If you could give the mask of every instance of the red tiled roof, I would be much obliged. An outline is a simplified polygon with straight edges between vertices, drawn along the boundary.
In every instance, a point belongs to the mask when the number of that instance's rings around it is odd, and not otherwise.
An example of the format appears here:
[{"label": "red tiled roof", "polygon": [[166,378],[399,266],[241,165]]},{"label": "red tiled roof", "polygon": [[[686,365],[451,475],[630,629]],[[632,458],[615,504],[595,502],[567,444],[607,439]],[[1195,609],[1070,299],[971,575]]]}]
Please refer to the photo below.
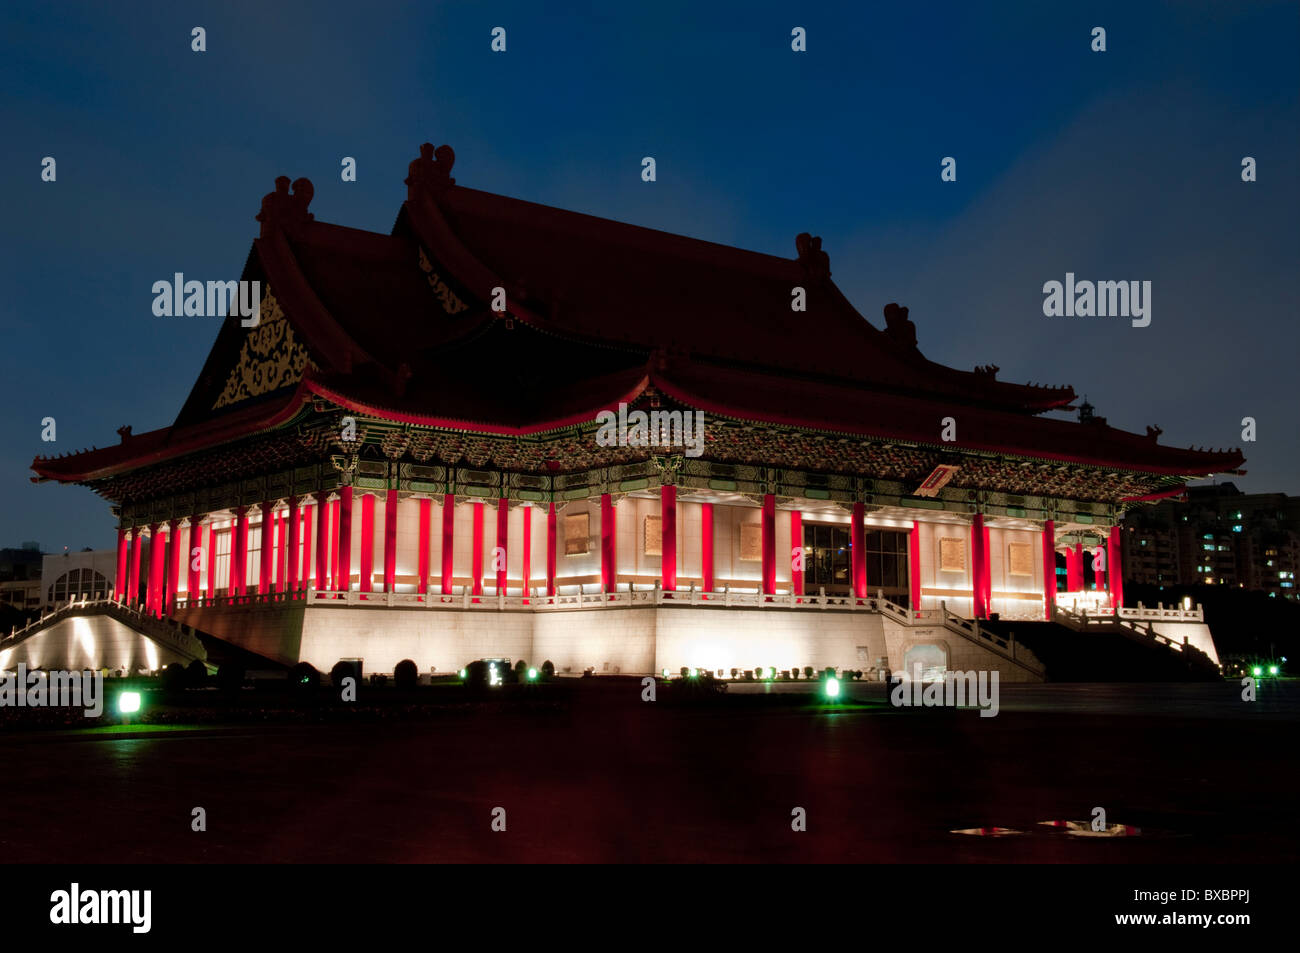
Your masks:
[{"label": "red tiled roof", "polygon": [[[174,426],[128,438],[121,446],[32,462],[38,477],[83,483],[282,425],[315,393],[343,407],[407,422],[499,433],[529,433],[578,422],[651,384],[692,407],[737,418],[938,445],[942,417],[956,417],[958,439],[950,448],[988,451],[1168,474],[1206,474],[1240,467],[1241,453],[1177,450],[1107,426],[1038,418],[1034,414],[1072,402],[1074,390],[1011,384],[930,362],[900,334],[875,328],[844,298],[814,254],[784,259],[459,187],[449,178],[449,151],[436,162],[428,154],[412,163],[409,194],[390,236],[313,221],[306,211],[311,183],[287,195],[287,179],[262,203],[262,230],[244,275],[267,280],[312,362],[300,385],[221,411],[210,410],[242,338],[236,317],[228,320],[185,408]],[[421,250],[466,309],[449,315],[420,267]],[[508,316],[487,310],[496,286],[506,289]],[[808,311],[791,312],[791,288],[806,288]]]}]

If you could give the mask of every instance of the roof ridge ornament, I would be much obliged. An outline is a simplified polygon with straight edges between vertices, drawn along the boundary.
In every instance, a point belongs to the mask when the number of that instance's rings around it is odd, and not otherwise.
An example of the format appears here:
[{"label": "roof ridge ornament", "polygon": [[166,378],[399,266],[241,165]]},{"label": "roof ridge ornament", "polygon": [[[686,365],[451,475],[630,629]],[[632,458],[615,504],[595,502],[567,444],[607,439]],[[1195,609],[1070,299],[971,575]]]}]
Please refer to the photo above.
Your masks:
[{"label": "roof ridge ornament", "polygon": [[795,241],[798,254],[798,261],[810,279],[828,279],[831,274],[828,254],[822,250],[822,239],[819,235],[815,237],[806,232],[797,235]]},{"label": "roof ridge ornament", "polygon": [[408,165],[408,176],[405,181],[408,186],[408,198],[411,198],[417,189],[424,188],[431,192],[435,197],[455,184],[455,179],[451,177],[450,173],[455,161],[455,153],[451,146],[444,144],[436,148],[430,143],[426,142],[420,146],[420,155]]},{"label": "roof ridge ornament", "polygon": [[262,223],[262,237],[266,236],[272,227],[289,227],[314,220],[314,215],[308,212],[308,207],[314,196],[314,186],[308,178],[301,177],[292,182],[292,195],[290,191],[290,179],[286,176],[278,176],[275,181],[275,191],[269,193],[263,198],[260,210],[255,219]]},{"label": "roof ridge ornament", "polygon": [[883,313],[886,322],[885,333],[898,344],[906,348],[917,349],[916,326],[908,317],[909,309],[892,302],[884,306]]}]

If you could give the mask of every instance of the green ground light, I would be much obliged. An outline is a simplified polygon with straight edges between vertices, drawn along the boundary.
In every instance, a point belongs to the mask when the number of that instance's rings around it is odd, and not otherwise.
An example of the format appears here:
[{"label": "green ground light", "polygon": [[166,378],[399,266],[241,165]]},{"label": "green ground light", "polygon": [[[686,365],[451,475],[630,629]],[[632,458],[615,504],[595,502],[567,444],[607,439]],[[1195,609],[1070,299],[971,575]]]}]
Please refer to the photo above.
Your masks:
[{"label": "green ground light", "polygon": [[130,714],[139,712],[141,707],[141,697],[138,692],[130,691],[122,691],[117,698],[117,706],[119,714]]}]

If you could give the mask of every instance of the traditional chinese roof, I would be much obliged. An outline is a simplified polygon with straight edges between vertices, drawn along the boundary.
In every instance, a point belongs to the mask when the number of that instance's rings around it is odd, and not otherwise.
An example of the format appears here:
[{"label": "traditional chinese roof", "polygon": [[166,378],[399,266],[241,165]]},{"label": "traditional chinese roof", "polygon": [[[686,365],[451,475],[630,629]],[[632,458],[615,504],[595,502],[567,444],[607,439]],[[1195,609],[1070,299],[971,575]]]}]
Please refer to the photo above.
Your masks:
[{"label": "traditional chinese roof", "polygon": [[[283,428],[317,403],[405,424],[497,435],[535,434],[592,422],[598,411],[650,392],[727,419],[940,448],[1123,469],[1167,477],[1194,477],[1239,468],[1241,452],[1173,449],[1097,421],[1078,423],[1035,416],[1072,403],[1073,389],[998,382],[995,367],[961,371],[925,359],[906,308],[886,306],[883,330],[865,319],[835,286],[820,240],[805,234],[796,239],[797,258],[785,259],[540,205],[459,186],[450,175],[453,151],[426,145],[410,166],[407,197],[388,236],[320,222],[308,211],[314,189],[307,180],[279,179],[256,217],[261,224],[242,277],[263,283],[261,322],[252,329],[229,317],[173,426],[125,439],[117,446],[32,462],[38,479],[91,483]],[[956,441],[939,440],[945,416],[956,420]],[[807,311],[791,311],[794,289],[802,289]]]}]

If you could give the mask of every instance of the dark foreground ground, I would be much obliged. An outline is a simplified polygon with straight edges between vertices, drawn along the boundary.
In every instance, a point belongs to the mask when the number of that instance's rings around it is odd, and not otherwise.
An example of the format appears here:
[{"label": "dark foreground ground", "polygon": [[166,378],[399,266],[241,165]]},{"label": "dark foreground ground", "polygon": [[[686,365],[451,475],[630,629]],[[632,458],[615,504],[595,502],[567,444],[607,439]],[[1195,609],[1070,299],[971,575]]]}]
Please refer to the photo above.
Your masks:
[{"label": "dark foreground ground", "polygon": [[[891,709],[880,686],[853,685],[857,703],[841,710],[754,690],[702,708],[643,702],[635,679],[591,679],[572,683],[544,704],[467,706],[414,721],[150,729],[0,734],[5,783],[0,805],[0,851],[7,862],[429,862],[446,861],[1277,862],[1297,860],[1299,684],[1265,682],[1254,705],[1242,702],[1235,684],[1004,686],[1001,715],[982,719],[973,711]],[[1039,825],[1038,821],[1089,820],[1096,805],[1106,809],[1108,823],[1140,826],[1139,837],[1077,838]],[[1029,833],[1000,837],[958,835],[953,830],[997,826]],[[206,809],[207,832],[191,831],[192,808]],[[791,811],[807,810],[807,832],[791,831]],[[495,807],[506,808],[506,832],[490,830]]]}]

